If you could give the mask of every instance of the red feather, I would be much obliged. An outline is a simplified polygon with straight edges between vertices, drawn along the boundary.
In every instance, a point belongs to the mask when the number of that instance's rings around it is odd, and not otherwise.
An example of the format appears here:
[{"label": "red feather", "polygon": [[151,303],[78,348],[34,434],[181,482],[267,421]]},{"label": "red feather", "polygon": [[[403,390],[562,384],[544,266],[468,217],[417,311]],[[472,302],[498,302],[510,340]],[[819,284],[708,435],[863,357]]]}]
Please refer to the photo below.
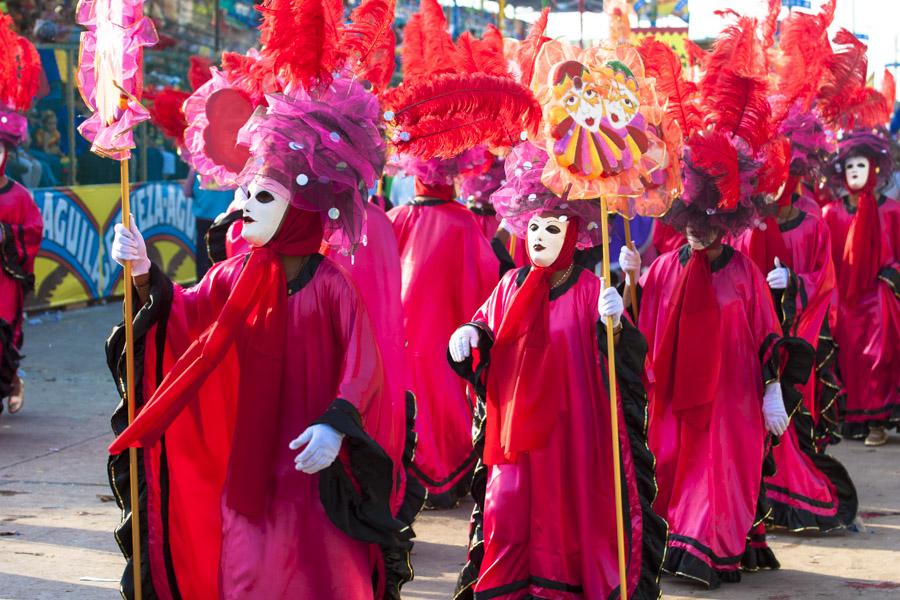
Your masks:
[{"label": "red feather", "polygon": [[13,21],[8,15],[0,14],[0,104],[4,104],[10,109],[26,112],[30,107],[39,89],[41,70],[41,64],[39,56],[34,46],[25,38],[15,33]]},{"label": "red feather", "polygon": [[502,37],[493,25],[489,25],[482,40],[475,39],[470,33],[464,32],[456,41],[460,72],[471,73],[483,73],[503,77],[509,76],[509,70],[503,51],[503,44]]},{"label": "red feather", "polygon": [[689,138],[686,143],[690,151],[689,159],[693,166],[701,170],[715,180],[720,196],[718,208],[728,210],[735,209],[741,194],[741,187],[737,149],[732,145],[726,136],[718,132],[699,132]]},{"label": "red feather", "polygon": [[550,9],[550,7],[546,7],[542,11],[541,15],[531,28],[528,35],[518,48],[516,59],[520,67],[522,75],[520,83],[526,86],[530,86],[533,75],[535,63],[540,50],[544,43],[550,39],[544,36],[547,25]]},{"label": "red feather", "polygon": [[375,90],[381,90],[389,84],[395,68],[395,37],[392,24],[395,7],[395,0],[365,0],[350,14],[350,22],[342,31],[340,41],[341,52],[361,67],[361,75],[373,84]]},{"label": "red feather", "polygon": [[196,90],[211,78],[210,68],[212,67],[212,60],[201,56],[195,55],[190,57],[190,65],[188,75],[188,80],[192,90]]},{"label": "red feather", "polygon": [[762,39],[764,48],[771,48],[774,44],[778,18],[782,5],[781,0],[768,0],[768,9],[766,17],[762,23]]},{"label": "red feather", "polygon": [[688,61],[688,66],[694,67],[695,66],[705,70],[709,56],[709,53],[694,42],[686,39],[684,43]]},{"label": "red feather", "polygon": [[419,9],[423,19],[424,47],[427,67],[429,75],[459,71],[458,66],[457,52],[448,30],[448,25],[442,8],[436,0],[421,0]]},{"label": "red feather", "polygon": [[708,90],[703,103],[703,109],[706,114],[706,120],[718,131],[742,138],[755,150],[759,149],[770,137],[770,122],[771,110],[769,105],[767,80],[739,75],[729,70],[724,70],[719,74],[715,88]]},{"label": "red feather", "polygon": [[510,79],[481,74],[457,75],[446,74],[427,79],[405,82],[399,87],[385,93],[384,101],[395,114],[395,123],[401,134],[408,134],[409,139],[404,141],[402,137],[394,144],[403,152],[409,151],[424,159],[436,156],[450,157],[477,144],[510,145],[517,143],[522,130],[535,134],[541,118],[541,108],[529,90]]},{"label": "red feather", "polygon": [[827,62],[832,52],[826,29],[822,25],[821,15],[817,16],[796,12],[787,18],[782,26],[780,44],[782,60],[775,70],[775,90],[780,96],[780,101],[775,111],[777,115],[785,115],[792,104],[799,101],[803,110],[808,110],[812,100],[818,91],[826,72]]},{"label": "red feather", "polygon": [[785,136],[779,136],[766,145],[763,152],[763,163],[759,172],[756,193],[762,193],[775,194],[788,177],[790,168],[791,148],[790,142]]},{"label": "red feather", "polygon": [[403,36],[401,54],[403,74],[406,79],[416,79],[427,76],[429,72],[425,54],[424,43],[423,18],[422,14],[416,13],[410,17],[403,31]]},{"label": "red feather", "polygon": [[889,70],[885,69],[882,85],[881,92],[886,101],[886,105],[891,113],[893,112],[896,101],[896,85],[895,78]]},{"label": "red feather", "polygon": [[668,45],[651,37],[644,37],[638,49],[644,64],[646,74],[656,80],[656,89],[667,99],[666,114],[677,122],[687,137],[702,127],[702,119],[697,107],[697,85],[684,79],[681,60]]},{"label": "red feather", "polygon": [[706,66],[706,72],[700,85],[708,89],[716,86],[715,80],[723,70],[728,70],[739,75],[750,77],[765,77],[767,74],[765,53],[761,43],[756,34],[756,20],[749,17],[740,17],[736,23],[727,27],[715,42]]},{"label": "red feather", "polygon": [[191,94],[174,88],[166,87],[152,95],[152,103],[148,109],[153,123],[165,136],[173,140],[179,145],[184,145],[184,134],[187,124],[183,110],[183,104]]},{"label": "red feather", "polygon": [[332,72],[337,68],[342,57],[338,45],[338,31],[343,18],[342,0],[266,0],[259,8],[263,16],[260,41],[263,55],[272,58],[275,71],[284,75],[290,82],[308,89],[320,83],[330,81]]},{"label": "red feather", "polygon": [[[843,47],[840,51],[832,53],[827,60],[825,82],[820,88],[818,107],[823,120],[833,128],[843,128],[858,120],[852,112],[859,109],[871,113],[871,97],[865,90],[866,86],[867,66],[866,46],[851,33],[845,29],[841,29],[834,37],[835,44]],[[868,120],[872,115],[864,115],[862,120]]]},{"label": "red feather", "polygon": [[264,94],[276,92],[281,90],[276,80],[271,58],[261,56],[245,55],[229,52],[222,52],[222,69],[230,81],[249,96],[256,105],[262,103]]}]

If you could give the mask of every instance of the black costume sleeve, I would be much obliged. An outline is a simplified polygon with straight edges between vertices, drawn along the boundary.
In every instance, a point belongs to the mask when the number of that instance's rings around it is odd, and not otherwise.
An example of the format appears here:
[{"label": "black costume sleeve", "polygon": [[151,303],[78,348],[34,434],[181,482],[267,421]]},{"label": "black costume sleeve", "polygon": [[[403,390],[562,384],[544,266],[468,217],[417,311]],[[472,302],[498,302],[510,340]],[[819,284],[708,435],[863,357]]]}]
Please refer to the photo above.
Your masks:
[{"label": "black costume sleeve", "polygon": [[[138,408],[147,400],[143,396],[143,383],[146,376],[154,377],[157,384],[162,380],[162,354],[165,343],[165,326],[172,303],[174,285],[156,265],[152,265],[150,273],[150,298],[137,312],[134,318],[135,352],[135,403]],[[114,534],[126,564],[121,580],[122,595],[128,599],[134,598],[133,580],[132,515],[130,488],[129,451],[109,457],[107,467],[109,482],[119,507],[123,512],[124,518]],[[107,363],[120,395],[120,401],[111,418],[112,431],[118,436],[128,425],[128,414],[125,396],[127,390],[125,348],[125,328],[123,322],[113,329],[106,343]],[[147,492],[144,468],[143,449],[137,449],[139,504],[142,563],[141,572],[143,599],[157,599],[151,576],[149,556],[147,510]],[[144,370],[146,352],[157,352],[157,373],[146,374]],[[171,568],[168,574],[170,587],[177,596],[177,584],[174,579],[174,572]],[[165,496],[168,492],[165,474],[161,472],[161,491]],[[154,339],[147,339],[147,335],[154,324],[159,324]],[[163,463],[166,456],[163,449]]]},{"label": "black costume sleeve", "polygon": [[212,226],[207,230],[206,237],[206,247],[208,255],[212,264],[224,261],[228,258],[226,248],[227,234],[232,224],[243,218],[243,211],[237,210],[229,213],[214,222]]},{"label": "black costume sleeve", "polygon": [[13,225],[6,223],[0,223],[3,234],[3,240],[0,246],[0,260],[4,272],[18,283],[26,294],[34,290],[35,282],[35,275],[26,271],[25,266],[27,258],[24,236],[24,227],[20,225]]},{"label": "black costume sleeve", "polygon": [[500,279],[502,279],[506,272],[516,267],[515,263],[504,243],[496,236],[491,239],[490,245],[495,255],[500,263],[499,272]]},{"label": "black costume sleeve", "polygon": [[889,286],[892,290],[896,299],[900,302],[900,271],[897,264],[884,267],[879,271],[878,278]]}]

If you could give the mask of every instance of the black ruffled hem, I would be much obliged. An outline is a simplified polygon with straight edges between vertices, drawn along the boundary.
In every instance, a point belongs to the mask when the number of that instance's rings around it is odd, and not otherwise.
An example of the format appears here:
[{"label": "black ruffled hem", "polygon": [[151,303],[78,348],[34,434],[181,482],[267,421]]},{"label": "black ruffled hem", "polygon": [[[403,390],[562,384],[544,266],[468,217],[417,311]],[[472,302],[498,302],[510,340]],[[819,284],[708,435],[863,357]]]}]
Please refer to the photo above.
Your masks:
[{"label": "black ruffled hem", "polygon": [[[154,376],[158,385],[162,378],[162,354],[165,342],[165,327],[173,297],[173,285],[156,265],[152,265],[150,272],[150,300],[134,315],[135,361],[135,406],[139,407],[144,405],[143,382],[145,375]],[[108,457],[107,470],[110,487],[122,512],[122,520],[113,534],[126,563],[120,582],[120,591],[123,597],[130,600],[135,597],[133,581],[132,512],[130,490],[130,450]],[[121,400],[111,417],[111,429],[117,437],[128,426],[128,409],[124,399],[127,392],[124,323],[114,328],[106,343],[107,364],[116,384]],[[154,600],[158,597],[153,584],[150,562],[147,507],[147,487],[142,449],[137,449],[138,505],[140,520],[142,597],[148,600]],[[161,449],[160,493],[167,496],[165,442],[164,436],[160,441]],[[157,374],[143,373],[145,351],[157,352]],[[173,597],[177,600],[181,598],[173,572],[170,567],[167,577]],[[146,336],[152,326],[158,323],[156,339],[148,342]],[[171,567],[171,558],[167,547],[164,551],[167,564]],[[163,524],[168,521],[164,511]]]},{"label": "black ruffled hem", "polygon": [[663,569],[666,573],[676,576],[695,581],[704,585],[709,589],[716,589],[723,583],[739,583],[741,579],[741,573],[738,569],[730,570],[723,570],[715,569],[686,550],[679,547],[669,547],[666,553]]},{"label": "black ruffled hem", "polygon": [[[0,318],[0,400],[7,397],[11,394],[12,389],[22,357],[21,353],[15,343],[15,329],[13,325]],[[0,412],[2,412],[2,402],[0,402]]]},{"label": "black ruffled hem", "polygon": [[[623,318],[623,328],[617,348],[630,349],[630,352],[616,352],[616,367],[625,424],[629,439],[642,515],[642,556],[641,573],[636,587],[628,598],[654,600],[661,596],[659,581],[665,556],[668,533],[668,525],[665,520],[654,512],[652,506],[658,492],[655,474],[655,459],[647,442],[647,430],[649,421],[647,396],[640,376],[646,350],[646,342],[642,334],[632,325]],[[601,353],[605,355],[605,344],[600,342]],[[623,480],[623,494],[628,492]],[[605,335],[597,338],[603,340]]]},{"label": "black ruffled hem", "polygon": [[780,568],[780,563],[775,556],[773,551],[768,546],[760,547],[752,547],[748,541],[744,554],[741,560],[741,569],[748,572],[755,572],[764,569],[776,570]]},{"label": "black ruffled hem", "polygon": [[458,481],[451,487],[442,493],[436,494],[426,491],[424,506],[424,510],[446,510],[454,508],[458,505],[460,501],[468,495],[470,491],[474,468],[474,463],[468,470],[462,474]]}]

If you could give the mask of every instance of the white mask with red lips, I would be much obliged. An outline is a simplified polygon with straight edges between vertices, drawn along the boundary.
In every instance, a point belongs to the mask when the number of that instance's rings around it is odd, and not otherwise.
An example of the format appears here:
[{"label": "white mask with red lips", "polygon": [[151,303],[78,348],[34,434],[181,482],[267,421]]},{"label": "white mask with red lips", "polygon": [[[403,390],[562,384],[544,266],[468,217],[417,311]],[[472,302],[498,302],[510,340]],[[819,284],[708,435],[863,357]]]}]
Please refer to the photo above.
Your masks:
[{"label": "white mask with red lips", "polygon": [[540,267],[548,267],[554,263],[558,257],[564,244],[569,222],[567,216],[535,215],[529,221],[527,231],[528,250],[532,261]]},{"label": "white mask with red lips", "polygon": [[865,187],[869,177],[871,166],[870,160],[864,156],[850,156],[844,163],[844,167],[847,186],[851,191],[857,191]]},{"label": "white mask with red lips", "polygon": [[266,245],[275,237],[279,230],[289,207],[289,201],[282,192],[272,190],[278,186],[265,185],[265,179],[258,179],[251,182],[247,190],[248,195],[243,207],[243,224],[241,235],[252,247],[261,247]]}]

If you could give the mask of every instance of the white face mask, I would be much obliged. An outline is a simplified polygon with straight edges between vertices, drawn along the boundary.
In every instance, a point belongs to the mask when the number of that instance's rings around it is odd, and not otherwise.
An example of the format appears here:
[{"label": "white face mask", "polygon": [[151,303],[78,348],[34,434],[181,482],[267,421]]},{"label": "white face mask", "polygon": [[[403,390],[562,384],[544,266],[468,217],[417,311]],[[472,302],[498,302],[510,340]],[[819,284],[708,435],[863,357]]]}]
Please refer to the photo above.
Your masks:
[{"label": "white face mask", "polygon": [[558,257],[562,249],[569,224],[567,217],[563,216],[558,217],[554,216],[533,216],[529,222],[527,233],[527,240],[530,257],[536,265],[543,267],[549,267]]},{"label": "white face mask", "polygon": [[241,235],[251,246],[256,247],[264,246],[272,240],[278,232],[289,206],[289,202],[284,196],[265,187],[256,181],[249,184],[248,191],[249,197],[244,204],[243,211],[244,215]]},{"label": "white face mask", "polygon": [[686,230],[686,238],[689,245],[692,250],[699,251],[703,250],[715,243],[718,235],[715,231],[708,233],[704,238],[695,232],[692,228],[688,227]]},{"label": "white face mask", "polygon": [[861,156],[852,156],[846,160],[844,164],[847,184],[850,190],[856,191],[863,188],[868,180],[870,169],[870,162],[868,158]]}]

